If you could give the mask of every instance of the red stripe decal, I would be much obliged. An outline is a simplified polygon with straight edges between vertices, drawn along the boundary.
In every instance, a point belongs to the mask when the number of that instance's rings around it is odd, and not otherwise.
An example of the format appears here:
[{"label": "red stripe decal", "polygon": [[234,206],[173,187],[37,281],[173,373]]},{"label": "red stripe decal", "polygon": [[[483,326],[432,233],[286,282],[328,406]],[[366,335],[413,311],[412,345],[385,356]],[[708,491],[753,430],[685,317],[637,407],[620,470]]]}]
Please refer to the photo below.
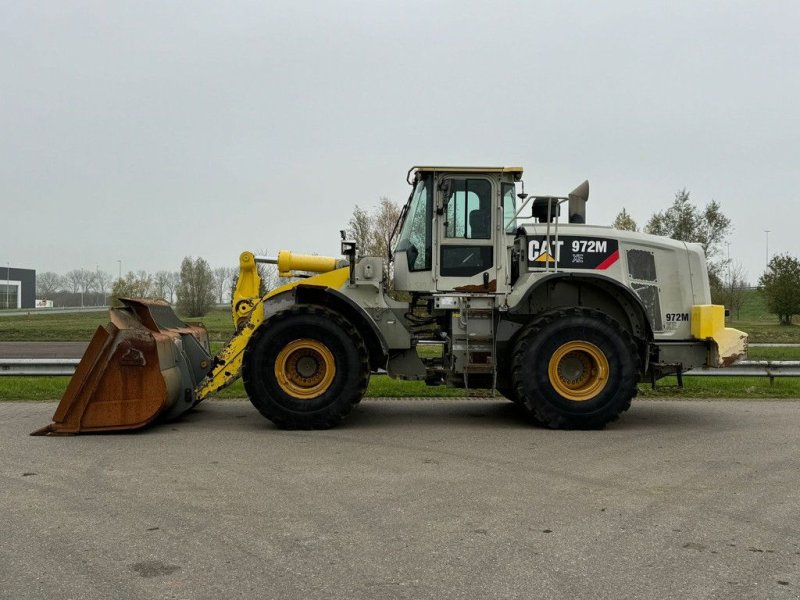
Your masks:
[{"label": "red stripe decal", "polygon": [[619,250],[615,250],[608,258],[598,265],[595,269],[598,270],[604,270],[608,268],[616,262],[619,258]]}]

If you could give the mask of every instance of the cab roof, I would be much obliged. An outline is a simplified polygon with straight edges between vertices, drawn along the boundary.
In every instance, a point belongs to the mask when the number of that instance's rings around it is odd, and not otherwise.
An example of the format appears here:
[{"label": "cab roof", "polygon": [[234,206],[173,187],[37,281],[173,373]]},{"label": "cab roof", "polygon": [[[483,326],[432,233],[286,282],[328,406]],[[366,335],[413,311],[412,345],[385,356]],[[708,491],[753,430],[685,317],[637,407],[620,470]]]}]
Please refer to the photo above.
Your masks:
[{"label": "cab roof", "polygon": [[454,166],[415,166],[411,168],[412,171],[431,172],[476,173],[510,173],[522,175],[524,169],[518,166],[508,167],[476,167]]}]

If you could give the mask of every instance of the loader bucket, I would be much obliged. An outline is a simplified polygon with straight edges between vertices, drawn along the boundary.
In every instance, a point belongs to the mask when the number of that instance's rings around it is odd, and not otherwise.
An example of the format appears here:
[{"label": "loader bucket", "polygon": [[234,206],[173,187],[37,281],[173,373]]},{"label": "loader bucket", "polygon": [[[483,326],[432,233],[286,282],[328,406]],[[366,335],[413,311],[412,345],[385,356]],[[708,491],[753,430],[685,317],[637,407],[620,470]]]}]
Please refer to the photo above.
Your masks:
[{"label": "loader bucket", "polygon": [[137,430],[160,420],[170,420],[191,409],[198,402],[194,389],[211,368],[212,359],[210,355],[206,330],[201,326],[191,326],[181,321],[164,300],[121,299],[125,307],[110,309],[111,323],[97,330],[81,360],[53,416],[53,423],[30,435],[64,435],[92,432]]}]

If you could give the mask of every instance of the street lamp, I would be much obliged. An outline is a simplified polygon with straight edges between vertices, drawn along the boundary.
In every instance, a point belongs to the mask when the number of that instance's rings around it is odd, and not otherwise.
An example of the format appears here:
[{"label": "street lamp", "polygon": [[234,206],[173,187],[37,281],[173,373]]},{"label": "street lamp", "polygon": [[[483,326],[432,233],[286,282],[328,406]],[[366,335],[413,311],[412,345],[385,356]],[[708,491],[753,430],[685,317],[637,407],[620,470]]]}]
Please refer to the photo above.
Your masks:
[{"label": "street lamp", "polygon": [[769,234],[771,230],[764,230],[766,235],[766,240],[765,261],[765,265],[767,269],[769,265]]}]

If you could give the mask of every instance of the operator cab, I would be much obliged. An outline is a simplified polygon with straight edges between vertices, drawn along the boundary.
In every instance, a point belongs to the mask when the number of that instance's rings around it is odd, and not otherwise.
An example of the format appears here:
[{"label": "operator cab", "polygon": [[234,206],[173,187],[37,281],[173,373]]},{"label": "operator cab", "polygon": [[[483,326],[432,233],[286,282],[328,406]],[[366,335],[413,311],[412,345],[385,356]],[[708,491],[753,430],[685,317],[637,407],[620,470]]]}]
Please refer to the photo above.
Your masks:
[{"label": "operator cab", "polygon": [[400,234],[394,253],[395,290],[418,292],[441,292],[469,288],[473,291],[493,292],[498,288],[497,257],[506,252],[509,237],[516,232],[516,202],[515,183],[521,180],[523,169],[519,167],[413,167],[409,172],[408,182],[414,187],[401,216]]}]

